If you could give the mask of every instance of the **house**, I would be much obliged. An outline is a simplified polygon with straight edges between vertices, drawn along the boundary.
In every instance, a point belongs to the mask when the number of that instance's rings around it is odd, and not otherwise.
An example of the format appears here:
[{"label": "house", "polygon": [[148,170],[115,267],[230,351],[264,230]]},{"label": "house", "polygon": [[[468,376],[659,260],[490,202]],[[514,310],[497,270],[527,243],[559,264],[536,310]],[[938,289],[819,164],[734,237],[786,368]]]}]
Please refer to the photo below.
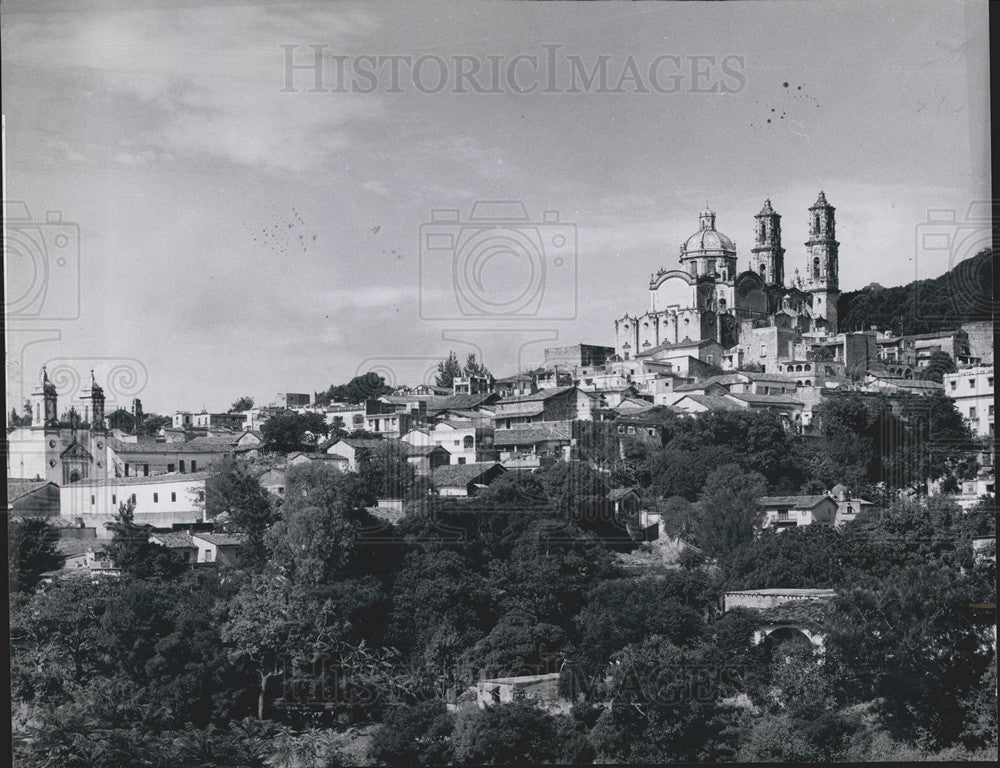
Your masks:
[{"label": "house", "polygon": [[385,441],[379,438],[359,438],[345,437],[335,443],[326,450],[327,454],[340,456],[348,459],[348,469],[353,472],[357,472],[359,468],[359,462],[363,461],[371,450],[385,444]]},{"label": "house", "polygon": [[481,490],[489,485],[507,470],[500,464],[493,462],[458,465],[450,464],[436,468],[431,475],[432,483],[441,496],[473,496]]},{"label": "house", "polygon": [[480,392],[471,394],[454,394],[446,396],[432,396],[426,399],[426,413],[429,418],[439,418],[446,412],[470,411],[475,412],[492,405],[500,400],[499,395],[493,392]]},{"label": "house", "polygon": [[494,434],[494,446],[499,453],[500,460],[507,469],[534,469],[555,461],[568,459],[573,440],[572,431],[572,423],[568,421],[540,422],[509,429],[497,429]]},{"label": "house", "polygon": [[712,410],[740,410],[746,408],[738,402],[732,399],[727,395],[716,395],[682,394],[681,398],[674,402],[670,407],[679,412],[691,414],[703,413]]},{"label": "house", "polygon": [[167,548],[185,562],[193,565],[198,562],[199,548],[191,533],[184,531],[171,531],[169,532],[154,532],[150,534],[149,541]]},{"label": "house", "polygon": [[7,478],[7,511],[9,516],[32,517],[57,517],[60,512],[60,498],[59,487],[55,482],[38,479],[32,480],[12,478]]},{"label": "house", "polygon": [[287,466],[290,467],[310,463],[321,463],[343,472],[348,471],[350,462],[347,457],[335,454],[316,452],[296,452],[288,455],[286,461]]},{"label": "house", "polygon": [[98,538],[111,538],[111,533],[104,525],[116,518],[120,503],[135,502],[134,519],[136,524],[162,528],[204,522],[204,499],[206,472],[190,474],[176,474],[80,480],[60,488],[60,509],[62,518],[83,522],[85,526],[96,528]]},{"label": "house", "polygon": [[959,369],[956,373],[945,374],[943,386],[945,394],[952,399],[956,407],[968,424],[974,435],[981,437],[993,437],[995,433],[994,405],[995,401],[994,386],[994,370],[992,364]]},{"label": "house", "polygon": [[452,463],[450,452],[440,445],[414,445],[404,441],[397,442],[408,464],[414,467],[417,475],[429,475],[437,468]]},{"label": "house", "polygon": [[155,441],[125,442],[113,438],[108,441],[112,461],[121,464],[124,477],[168,474],[177,472],[183,474],[206,470],[228,458],[232,458],[237,452],[231,440],[204,437],[185,442],[159,442]]},{"label": "house", "polygon": [[447,450],[450,457],[450,463],[457,464],[473,463],[491,458],[493,453],[492,438],[492,429],[477,427],[471,419],[455,419],[437,423],[432,426],[424,426],[414,429],[402,436],[401,440],[412,446],[439,446]]},{"label": "house", "polygon": [[287,480],[285,469],[271,468],[258,475],[258,482],[262,488],[280,498],[284,497]]},{"label": "house", "polygon": [[478,680],[476,687],[476,704],[481,709],[497,704],[519,701],[529,701],[544,709],[563,712],[568,712],[572,702],[564,698],[559,691],[560,672],[543,674]]},{"label": "house", "polygon": [[235,564],[237,560],[240,550],[247,542],[247,535],[240,533],[192,532],[191,537],[198,549],[197,563]]},{"label": "house", "polygon": [[324,416],[326,423],[332,427],[338,418],[343,428],[349,432],[357,430],[361,430],[365,428],[365,418],[366,410],[364,405],[348,405],[332,405],[326,409]]},{"label": "house", "polygon": [[81,572],[88,572],[93,568],[102,566],[106,568],[111,568],[111,562],[99,556],[106,542],[95,539],[59,539],[56,543],[56,551],[65,558],[62,569],[62,575],[74,575]]},{"label": "house", "polygon": [[734,401],[750,410],[757,411],[764,411],[776,414],[785,426],[800,428],[802,423],[802,415],[805,405],[803,401],[792,396],[776,394],[760,394],[748,392],[729,394],[727,398]]},{"label": "house", "polygon": [[534,376],[524,373],[493,380],[493,392],[503,398],[528,395],[532,394],[537,391]]},{"label": "house", "polygon": [[566,386],[541,389],[534,394],[507,398],[496,403],[494,407],[494,422],[497,429],[507,429],[517,426],[540,422],[590,420],[595,403],[593,396],[575,386]]},{"label": "house", "polygon": [[875,504],[862,498],[852,498],[848,489],[844,484],[838,484],[831,489],[830,496],[837,502],[837,508],[834,525],[839,526],[856,518],[859,513],[873,508]]},{"label": "house", "polygon": [[868,369],[865,374],[864,381],[864,390],[875,392],[881,392],[889,394],[898,393],[906,393],[926,395],[944,391],[944,385],[935,381],[914,379],[899,378],[874,370]]},{"label": "house", "polygon": [[606,498],[615,514],[615,518],[624,520],[631,515],[638,514],[640,505],[640,498],[638,492],[633,488],[618,488],[610,490],[607,494]]},{"label": "house", "polygon": [[782,530],[786,528],[813,524],[827,526],[835,526],[838,504],[834,499],[827,495],[801,495],[797,496],[766,496],[758,499],[758,507],[764,514],[762,527]]},{"label": "house", "polygon": [[687,376],[709,375],[722,365],[724,351],[723,346],[712,340],[693,341],[686,339],[681,341],[663,343],[640,351],[635,356],[640,359],[671,363],[671,370],[678,375]]}]

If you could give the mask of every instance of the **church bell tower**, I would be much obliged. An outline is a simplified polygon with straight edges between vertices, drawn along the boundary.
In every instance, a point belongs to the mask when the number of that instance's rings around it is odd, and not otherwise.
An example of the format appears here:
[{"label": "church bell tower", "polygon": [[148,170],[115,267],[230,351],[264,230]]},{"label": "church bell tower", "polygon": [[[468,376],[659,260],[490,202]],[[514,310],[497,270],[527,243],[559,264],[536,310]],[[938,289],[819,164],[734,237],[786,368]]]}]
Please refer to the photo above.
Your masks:
[{"label": "church bell tower", "polygon": [[837,330],[837,301],[839,297],[838,262],[838,243],[835,238],[835,208],[828,203],[822,190],[817,200],[810,208],[809,240],[805,244],[807,248],[807,268],[806,290],[812,294],[813,317],[817,322],[822,321],[827,331],[835,334]]},{"label": "church bell tower", "polygon": [[781,216],[773,210],[770,200],[766,200],[763,208],[756,216],[756,235],[755,246],[752,250],[751,263],[751,270],[762,278],[765,285],[782,286],[784,282],[784,250],[781,244]]}]

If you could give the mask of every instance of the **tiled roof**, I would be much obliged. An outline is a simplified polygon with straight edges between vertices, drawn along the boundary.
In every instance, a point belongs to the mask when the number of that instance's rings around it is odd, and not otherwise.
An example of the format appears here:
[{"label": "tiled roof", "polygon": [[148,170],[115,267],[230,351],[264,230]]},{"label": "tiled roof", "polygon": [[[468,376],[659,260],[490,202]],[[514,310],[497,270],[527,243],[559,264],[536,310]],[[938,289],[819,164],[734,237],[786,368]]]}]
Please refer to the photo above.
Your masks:
[{"label": "tiled roof", "polygon": [[609,491],[605,497],[610,501],[617,501],[635,492],[635,488],[617,488]]},{"label": "tiled roof", "polygon": [[832,500],[829,496],[823,495],[803,495],[799,496],[767,496],[758,498],[758,505],[765,507],[793,507],[803,509],[812,509],[824,500]]},{"label": "tiled roof", "polygon": [[107,540],[94,539],[60,539],[55,542],[55,546],[58,553],[66,557],[78,556],[90,552],[97,552],[110,542]]},{"label": "tiled roof", "polygon": [[566,386],[556,387],[542,389],[532,394],[508,397],[503,399],[496,404],[499,406],[516,403],[542,401],[563,394],[575,388],[574,384]]},{"label": "tiled roof", "polygon": [[380,438],[359,438],[345,437],[340,441],[356,449],[359,448],[373,448],[387,443],[387,441]]},{"label": "tiled roof", "polygon": [[153,533],[149,536],[151,540],[159,543],[168,548],[197,548],[197,544],[193,539],[191,534],[185,531],[179,532]]},{"label": "tiled roof", "polygon": [[800,406],[804,406],[803,402],[792,397],[784,395],[761,394],[751,393],[731,393],[729,397],[740,399],[749,403]]},{"label": "tiled roof", "polygon": [[50,483],[49,481],[37,479],[29,479],[7,478],[7,499],[8,503],[39,489]]},{"label": "tiled roof", "polygon": [[433,484],[439,487],[445,486],[450,487],[463,487],[467,486],[495,468],[505,471],[497,462],[476,463],[447,465],[436,468],[432,474]]},{"label": "tiled roof", "polygon": [[481,393],[477,394],[458,394],[447,396],[433,396],[427,400],[427,411],[456,410],[454,409],[466,410],[473,409],[480,406],[497,399],[497,395],[490,393]]},{"label": "tiled roof", "polygon": [[246,534],[240,533],[206,533],[198,532],[193,534],[193,538],[203,540],[217,546],[239,546],[245,544],[247,540]]},{"label": "tiled roof", "polygon": [[194,439],[188,442],[147,442],[129,443],[113,438],[109,438],[109,445],[118,455],[135,454],[162,453],[221,453],[233,451],[233,441],[227,438],[211,438],[203,437]]},{"label": "tiled roof", "polygon": [[[727,396],[715,395],[707,395],[689,394],[684,397],[713,410],[734,410],[738,409],[742,410],[739,405],[727,399]],[[680,401],[678,401],[673,405],[677,406]]]},{"label": "tiled roof", "polygon": [[571,428],[562,429],[554,426],[532,426],[523,428],[509,429],[497,429],[494,433],[494,447],[503,447],[521,445],[528,445],[551,441],[569,441],[571,437]]},{"label": "tiled roof", "polygon": [[82,487],[116,487],[145,485],[167,483],[184,483],[193,484],[204,481],[208,476],[209,472],[197,472],[193,473],[171,473],[156,475],[142,476],[117,477],[101,479],[83,479],[63,486],[64,489]]}]

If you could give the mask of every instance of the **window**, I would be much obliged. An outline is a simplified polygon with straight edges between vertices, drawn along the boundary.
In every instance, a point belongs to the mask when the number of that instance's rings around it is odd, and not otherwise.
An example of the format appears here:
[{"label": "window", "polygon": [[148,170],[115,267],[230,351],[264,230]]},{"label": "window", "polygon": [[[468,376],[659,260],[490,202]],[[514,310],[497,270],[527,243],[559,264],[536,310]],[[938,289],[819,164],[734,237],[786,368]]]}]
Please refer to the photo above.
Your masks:
[{"label": "window", "polygon": [[93,495],[91,495],[91,502],[90,502],[92,506],[96,504],[96,497]]},{"label": "window", "polygon": [[621,434],[625,434],[625,428],[623,425],[619,425],[618,428],[618,433]]},{"label": "window", "polygon": [[191,462],[191,472],[196,472],[197,470],[197,463],[194,459]]},{"label": "window", "polygon": [[175,465],[173,464],[168,463],[167,468],[167,473],[171,473],[175,471]]},{"label": "window", "polygon": [[950,380],[950,386],[951,390],[956,390],[957,388],[957,382],[956,380],[952,380],[951,382]]},{"label": "window", "polygon": [[179,469],[181,473],[185,473],[185,464],[184,460],[180,460],[179,463]]},{"label": "window", "polygon": [[988,415],[990,416],[994,416],[994,405],[989,405],[988,408]]},{"label": "window", "polygon": [[148,463],[143,465],[144,475],[145,476],[149,476],[149,467]]},{"label": "window", "polygon": [[767,386],[763,386],[762,389],[762,394],[766,395],[769,394],[769,387]]},{"label": "window", "polygon": [[116,499],[116,495],[113,494],[111,498],[112,498],[112,505],[114,505],[117,503]]},{"label": "window", "polygon": [[974,407],[970,407],[969,412],[969,418],[973,420],[977,418],[977,409]]},{"label": "window", "polygon": [[133,504],[135,504],[136,500],[136,496],[134,493],[130,495],[130,502]]},{"label": "window", "polygon": [[466,464],[466,457],[458,457],[458,464]]},{"label": "window", "polygon": [[171,492],[171,502],[176,502],[176,492]]},{"label": "window", "polygon": [[153,501],[154,503],[158,503],[158,493],[153,492]]},{"label": "window", "polygon": [[761,344],[760,351],[760,357],[766,357],[766,346],[765,344]]},{"label": "window", "polygon": [[969,379],[968,381],[969,383],[969,387],[973,389],[975,388],[975,379]]},{"label": "window", "polygon": [[992,388],[994,385],[994,380],[992,376],[991,376],[987,378],[988,387]]},{"label": "window", "polygon": [[647,428],[647,432],[648,436],[652,437],[655,436],[655,432],[654,428],[649,427],[651,428]]}]

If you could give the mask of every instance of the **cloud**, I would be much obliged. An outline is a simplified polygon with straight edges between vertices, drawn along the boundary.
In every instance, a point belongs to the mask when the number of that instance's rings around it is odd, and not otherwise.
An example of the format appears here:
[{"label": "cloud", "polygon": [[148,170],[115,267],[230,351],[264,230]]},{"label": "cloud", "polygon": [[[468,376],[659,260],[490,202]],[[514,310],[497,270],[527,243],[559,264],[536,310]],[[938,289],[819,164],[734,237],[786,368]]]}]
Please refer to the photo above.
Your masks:
[{"label": "cloud", "polygon": [[[373,18],[359,10],[324,7],[292,12],[257,6],[229,6],[222,8],[177,8],[59,14],[14,13],[5,17],[4,64],[74,81],[75,86],[98,92],[112,107],[103,114],[104,139],[126,148],[111,155],[111,159],[129,165],[169,155],[198,161],[209,159],[268,170],[298,172],[314,168],[352,146],[352,135],[359,125],[382,114],[379,96],[335,93],[280,93],[285,78],[284,44],[306,45],[319,41],[335,47],[346,47],[356,36],[368,34],[379,26]],[[77,147],[79,153],[101,149]]]}]

